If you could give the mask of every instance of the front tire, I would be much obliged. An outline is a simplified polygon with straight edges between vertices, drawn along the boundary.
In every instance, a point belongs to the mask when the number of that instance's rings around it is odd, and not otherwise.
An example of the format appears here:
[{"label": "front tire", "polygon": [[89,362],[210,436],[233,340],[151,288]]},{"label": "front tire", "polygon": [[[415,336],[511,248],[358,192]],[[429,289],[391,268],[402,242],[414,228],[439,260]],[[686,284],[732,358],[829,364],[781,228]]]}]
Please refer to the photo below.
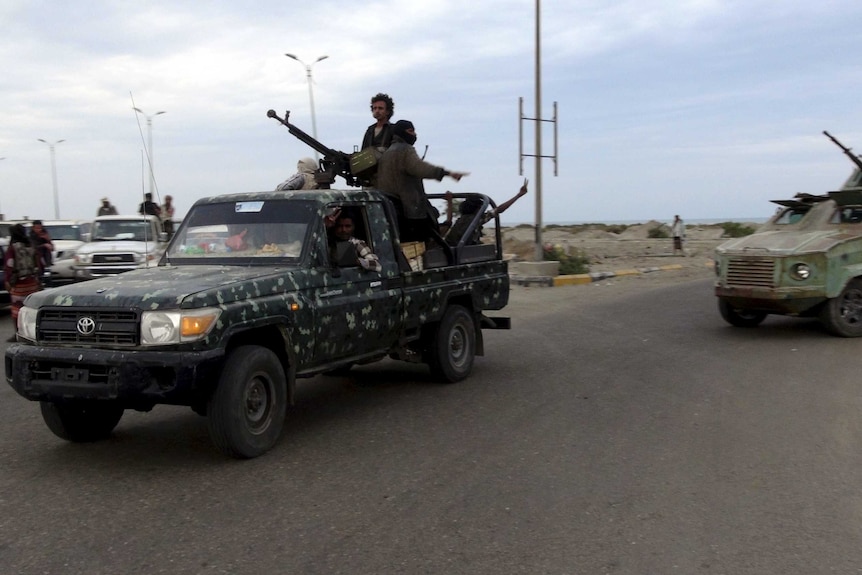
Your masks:
[{"label": "front tire", "polygon": [[227,359],[216,389],[211,397],[207,408],[209,433],[214,444],[224,454],[238,458],[251,458],[259,456],[273,447],[280,437],[283,428],[287,406],[287,385],[284,370],[277,356],[267,348],[249,345],[236,348]]},{"label": "front tire", "polygon": [[862,280],[855,278],[850,281],[840,295],[827,301],[823,306],[820,313],[820,319],[827,329],[837,335],[844,337],[862,337]]},{"label": "front tire", "polygon": [[747,310],[739,308],[734,308],[725,298],[719,298],[718,304],[720,313],[723,319],[733,326],[747,328],[757,327],[767,317],[767,313],[763,312]]},{"label": "front tire", "polygon": [[459,382],[469,376],[475,358],[476,342],[476,325],[472,315],[465,307],[458,305],[452,305],[446,311],[441,321],[431,335],[428,345],[429,364],[433,375],[449,383]]},{"label": "front tire", "polygon": [[43,419],[49,429],[59,438],[73,442],[92,442],[106,439],[118,424],[124,412],[122,407],[114,403],[102,401],[82,401],[63,403],[58,403],[42,401],[40,407]]}]

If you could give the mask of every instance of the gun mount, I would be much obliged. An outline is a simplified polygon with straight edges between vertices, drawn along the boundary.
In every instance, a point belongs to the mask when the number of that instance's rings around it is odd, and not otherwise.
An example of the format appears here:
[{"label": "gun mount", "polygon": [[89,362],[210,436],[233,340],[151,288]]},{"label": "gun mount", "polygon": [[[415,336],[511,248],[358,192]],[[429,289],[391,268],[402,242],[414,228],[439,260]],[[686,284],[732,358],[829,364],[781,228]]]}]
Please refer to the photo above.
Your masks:
[{"label": "gun mount", "polygon": [[305,143],[322,155],[315,178],[320,188],[329,188],[335,181],[336,176],[341,176],[349,187],[370,186],[369,174],[370,167],[359,161],[360,157],[364,152],[349,154],[328,147],[299,128],[289,122],[289,111],[285,112],[284,119],[280,118],[274,110],[269,109],[266,116],[274,119],[286,127],[293,136]]}]

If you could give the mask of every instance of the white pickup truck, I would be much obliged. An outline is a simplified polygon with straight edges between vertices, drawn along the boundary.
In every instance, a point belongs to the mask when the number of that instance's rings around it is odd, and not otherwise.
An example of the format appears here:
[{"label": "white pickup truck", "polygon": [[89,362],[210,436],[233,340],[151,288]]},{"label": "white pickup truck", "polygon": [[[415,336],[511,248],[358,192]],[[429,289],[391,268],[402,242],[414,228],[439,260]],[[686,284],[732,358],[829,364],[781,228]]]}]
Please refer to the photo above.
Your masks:
[{"label": "white pickup truck", "polygon": [[155,216],[129,216],[116,215],[98,217],[93,221],[90,242],[78,247],[73,265],[76,282],[115,275],[136,269],[156,266],[166,248],[168,237],[163,231],[159,218]]}]

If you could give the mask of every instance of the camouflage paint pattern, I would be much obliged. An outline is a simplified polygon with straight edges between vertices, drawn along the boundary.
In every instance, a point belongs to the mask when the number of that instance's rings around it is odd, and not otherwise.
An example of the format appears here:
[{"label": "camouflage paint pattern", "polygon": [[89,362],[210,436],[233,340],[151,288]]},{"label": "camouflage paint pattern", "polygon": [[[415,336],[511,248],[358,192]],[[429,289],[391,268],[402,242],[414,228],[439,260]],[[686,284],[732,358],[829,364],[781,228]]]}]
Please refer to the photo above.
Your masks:
[{"label": "camouflage paint pattern", "polygon": [[[196,207],[210,203],[295,200],[314,201],[318,207],[318,222],[309,232],[300,260],[290,264],[263,258],[251,265],[232,265],[224,261],[188,264],[164,258],[158,267],[33,293],[25,305],[42,310],[66,308],[82,316],[99,310],[156,311],[218,308],[222,312],[214,328],[202,340],[166,346],[54,344],[42,341],[11,346],[6,357],[13,359],[13,385],[21,394],[32,377],[28,365],[51,358],[56,366],[78,367],[122,361],[131,364],[146,364],[157,355],[165,366],[180,364],[187,368],[200,358],[217,364],[235,341],[268,346],[277,351],[292,375],[310,375],[343,363],[382,358],[419,337],[422,325],[440,320],[449,302],[456,300],[476,312],[502,309],[508,302],[509,285],[506,264],[501,259],[413,272],[403,270],[403,258],[397,257],[398,244],[382,194],[372,190],[319,190],[236,194],[198,200],[175,235],[177,239]],[[359,212],[383,268],[379,273],[354,268],[332,269],[327,258],[327,235],[322,219],[335,205]],[[188,381],[162,383],[159,391],[129,381],[135,390],[148,389],[149,401],[182,403],[195,401],[191,389],[198,390],[214,384],[211,366],[198,375],[186,374]],[[148,370],[142,370],[141,378],[152,377]]]}]

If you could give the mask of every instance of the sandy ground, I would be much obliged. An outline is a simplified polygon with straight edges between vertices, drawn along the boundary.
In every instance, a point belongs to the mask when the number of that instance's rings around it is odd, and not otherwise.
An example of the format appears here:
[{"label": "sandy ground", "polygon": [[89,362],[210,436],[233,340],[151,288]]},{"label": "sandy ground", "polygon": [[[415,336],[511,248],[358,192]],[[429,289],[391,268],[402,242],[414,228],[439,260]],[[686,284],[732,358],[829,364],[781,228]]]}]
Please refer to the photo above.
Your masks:
[{"label": "sandy ground", "polygon": [[[569,253],[576,251],[588,257],[590,272],[612,272],[635,269],[648,269],[672,265],[682,268],[670,271],[652,272],[633,278],[650,279],[651,284],[657,280],[667,282],[714,277],[713,266],[713,249],[725,241],[722,228],[717,226],[688,226],[686,234],[685,257],[673,254],[672,238],[648,239],[649,228],[659,225],[656,221],[630,227],[619,235],[598,229],[585,229],[581,226],[569,228],[554,228],[543,231],[542,243],[558,246]],[[502,228],[505,253],[515,261],[531,261],[535,259],[535,231],[530,227]]]}]

